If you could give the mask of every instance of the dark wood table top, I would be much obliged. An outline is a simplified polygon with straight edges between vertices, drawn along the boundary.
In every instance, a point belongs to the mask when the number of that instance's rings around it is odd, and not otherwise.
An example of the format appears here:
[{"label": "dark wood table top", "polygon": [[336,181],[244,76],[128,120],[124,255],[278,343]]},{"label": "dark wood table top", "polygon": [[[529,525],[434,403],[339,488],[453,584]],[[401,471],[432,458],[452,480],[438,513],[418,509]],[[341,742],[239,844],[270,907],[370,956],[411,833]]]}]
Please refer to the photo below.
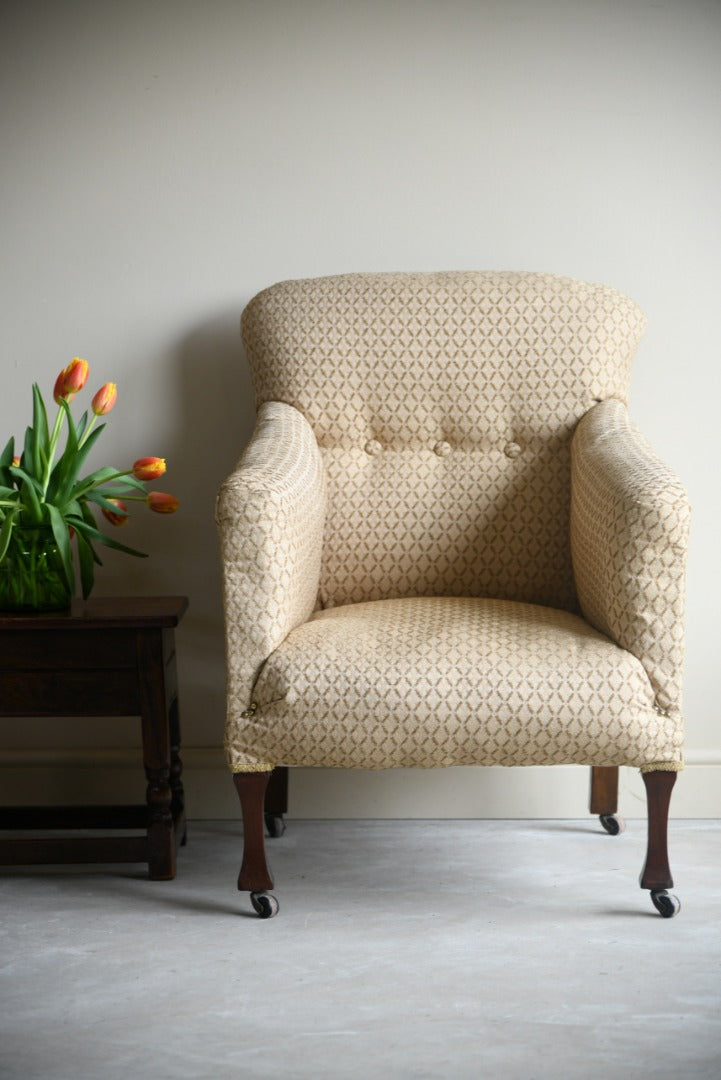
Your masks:
[{"label": "dark wood table top", "polygon": [[119,628],[166,627],[176,627],[188,607],[188,598],[183,596],[126,596],[122,597],[92,597],[87,600],[75,599],[68,610],[57,612],[29,613],[0,613],[0,630],[58,630]]}]

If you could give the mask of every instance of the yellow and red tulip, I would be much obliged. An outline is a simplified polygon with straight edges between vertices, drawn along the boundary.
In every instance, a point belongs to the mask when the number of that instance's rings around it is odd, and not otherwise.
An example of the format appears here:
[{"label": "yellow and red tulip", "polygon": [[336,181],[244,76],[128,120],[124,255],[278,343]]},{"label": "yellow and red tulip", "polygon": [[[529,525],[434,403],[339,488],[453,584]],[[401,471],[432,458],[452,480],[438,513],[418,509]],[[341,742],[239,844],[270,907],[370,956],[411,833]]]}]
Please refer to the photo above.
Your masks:
[{"label": "yellow and red tulip", "polygon": [[174,496],[170,494],[159,492],[150,492],[147,497],[147,504],[152,511],[167,514],[174,513],[179,508],[179,500]]},{"label": "yellow and red tulip", "polygon": [[134,462],[132,470],[134,476],[137,480],[144,481],[151,481],[156,479],[163,475],[166,471],[166,464],[165,459],[157,457],[145,457],[139,459]]},{"label": "yellow and red tulip", "polygon": [[[93,546],[98,542],[137,557],[143,553],[121,543],[96,527],[95,515],[98,509],[111,525],[122,528],[128,521],[127,505],[133,502],[144,503],[155,513],[170,515],[179,509],[179,498],[164,492],[147,493],[146,482],[156,480],[166,473],[166,460],[159,457],[138,458],[132,466],[119,470],[107,466],[97,469],[82,479],[77,475],[102,429],[97,420],[114,409],[117,399],[117,385],[108,381],[98,389],[79,423],[75,424],[72,415],[72,400],[87,384],[90,364],[76,356],[57,376],[52,395],[58,406],[52,429],[48,426],[47,412],[40,387],[33,383],[33,420],[25,435],[24,449],[15,456],[15,442],[11,438],[2,455],[5,471],[2,506],[6,528],[2,530],[2,561],[7,550],[19,553],[23,542],[18,526],[27,525],[27,519],[49,521],[59,550],[65,575],[72,592],[75,574],[72,541],[77,541],[83,597],[88,597],[94,582],[94,563],[100,563]],[[67,419],[67,441],[60,460],[56,460],[61,434]]]},{"label": "yellow and red tulip", "polygon": [[89,368],[88,361],[75,357],[65,369],[61,371],[56,381],[53,394],[55,401],[59,403],[61,398],[70,399],[83,388],[88,378]]},{"label": "yellow and red tulip", "polygon": [[54,401],[59,404],[60,400],[64,395],[64,390],[65,368],[59,374],[56,380],[53,392]]},{"label": "yellow and red tulip", "polygon": [[101,416],[110,412],[116,403],[117,393],[117,387],[115,383],[109,382],[102,386],[92,399],[91,406],[93,413],[97,416]]},{"label": "yellow and red tulip", "polygon": [[117,507],[120,513],[114,513],[103,506],[102,511],[105,518],[112,524],[116,526],[121,526],[127,523],[128,519],[127,507],[120,499],[111,498],[107,500]]}]

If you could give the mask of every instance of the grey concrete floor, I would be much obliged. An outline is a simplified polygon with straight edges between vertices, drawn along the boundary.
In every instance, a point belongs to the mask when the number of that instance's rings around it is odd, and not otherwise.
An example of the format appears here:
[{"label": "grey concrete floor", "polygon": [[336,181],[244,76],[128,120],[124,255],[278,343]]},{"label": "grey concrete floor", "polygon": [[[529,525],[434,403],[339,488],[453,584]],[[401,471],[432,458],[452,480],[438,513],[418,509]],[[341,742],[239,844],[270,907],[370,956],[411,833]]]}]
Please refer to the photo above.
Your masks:
[{"label": "grey concrete floor", "polygon": [[192,823],[175,882],[148,882],[140,866],[9,868],[0,869],[0,1077],[29,1079],[212,1078],[354,1080],[358,1078],[494,1078],[611,1080],[721,1078],[721,821],[680,821],[671,825],[671,861],[683,910],[672,920],[661,919],[636,883],[645,847],[645,822],[630,822],[626,834],[613,838],[588,821],[290,822],[284,838],[269,841],[281,913],[267,922],[254,917],[246,895],[234,891],[241,845],[239,826],[229,822]]}]

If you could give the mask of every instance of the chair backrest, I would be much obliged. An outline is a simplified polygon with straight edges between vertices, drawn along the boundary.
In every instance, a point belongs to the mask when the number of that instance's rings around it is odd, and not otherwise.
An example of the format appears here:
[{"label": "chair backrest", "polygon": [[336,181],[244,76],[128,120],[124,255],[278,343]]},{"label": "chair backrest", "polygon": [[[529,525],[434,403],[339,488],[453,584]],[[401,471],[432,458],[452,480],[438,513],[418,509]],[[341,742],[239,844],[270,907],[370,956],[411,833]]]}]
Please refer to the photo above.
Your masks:
[{"label": "chair backrest", "polygon": [[613,289],[544,274],[500,272],[448,272],[399,274],[360,274],[281,282],[255,296],[243,314],[243,336],[254,381],[257,403],[281,400],[301,410],[315,431],[327,468],[329,504],[319,600],[323,606],[407,595],[481,595],[522,600],[571,609],[576,607],[569,546],[569,441],[579,419],[596,401],[611,397],[627,400],[632,359],[646,322],[634,302]]}]

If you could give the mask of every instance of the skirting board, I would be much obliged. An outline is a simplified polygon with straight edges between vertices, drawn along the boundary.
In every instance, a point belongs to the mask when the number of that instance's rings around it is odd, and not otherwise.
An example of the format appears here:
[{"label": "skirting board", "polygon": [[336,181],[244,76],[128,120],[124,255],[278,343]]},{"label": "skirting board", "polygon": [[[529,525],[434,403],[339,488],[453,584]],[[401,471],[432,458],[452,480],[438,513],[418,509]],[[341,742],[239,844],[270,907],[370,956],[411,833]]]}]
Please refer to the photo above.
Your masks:
[{"label": "skirting board", "polygon": [[[500,767],[366,771],[298,768],[291,770],[288,817],[300,819],[517,818],[579,818],[588,812],[589,769],[578,765],[504,769]],[[0,801],[3,805],[124,803],[144,801],[145,782],[138,750],[0,750]],[[238,801],[220,750],[188,747],[183,750],[184,776],[188,817],[198,819],[238,819]],[[721,818],[721,751],[698,751],[687,755],[686,769],[681,773],[672,797],[671,813],[676,818]],[[645,817],[645,791],[638,771],[622,767],[620,779],[619,810],[625,818]]]}]

